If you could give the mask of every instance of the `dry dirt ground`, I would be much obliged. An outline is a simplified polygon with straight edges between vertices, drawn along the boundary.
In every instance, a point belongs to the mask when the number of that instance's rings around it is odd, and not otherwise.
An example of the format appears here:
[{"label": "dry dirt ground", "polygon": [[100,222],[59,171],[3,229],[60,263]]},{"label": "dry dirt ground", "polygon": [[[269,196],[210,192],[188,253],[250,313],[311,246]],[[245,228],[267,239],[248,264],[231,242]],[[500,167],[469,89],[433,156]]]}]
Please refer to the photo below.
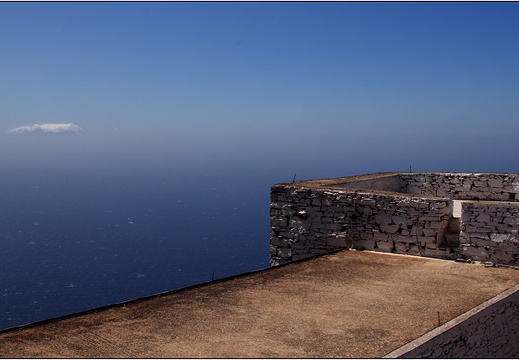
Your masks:
[{"label": "dry dirt ground", "polygon": [[23,329],[0,333],[1,356],[11,358],[27,357],[148,358],[208,357],[263,358],[381,357],[438,326],[438,313],[442,324],[451,319],[519,283],[519,270],[431,259],[369,252],[344,251],[338,253],[229,280],[117,306],[109,309]]}]

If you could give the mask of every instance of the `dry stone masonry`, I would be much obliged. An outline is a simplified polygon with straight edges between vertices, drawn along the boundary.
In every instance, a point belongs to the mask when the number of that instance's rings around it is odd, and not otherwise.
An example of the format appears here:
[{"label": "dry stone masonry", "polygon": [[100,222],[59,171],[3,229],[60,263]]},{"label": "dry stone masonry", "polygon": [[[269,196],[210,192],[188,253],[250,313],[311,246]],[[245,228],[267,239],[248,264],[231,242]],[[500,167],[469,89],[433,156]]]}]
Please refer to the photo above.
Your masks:
[{"label": "dry stone masonry", "polygon": [[[519,242],[517,237],[519,218],[519,203],[515,196],[519,191],[519,174],[417,173],[380,173],[371,175],[278,184],[271,187],[271,244],[270,253],[272,266],[278,265],[346,248],[364,249],[440,258],[485,261],[502,264],[519,265]],[[461,200],[461,219],[453,213],[454,200]]]},{"label": "dry stone masonry", "polygon": [[462,211],[460,241],[461,242],[459,250],[460,254],[467,258],[483,261],[491,261],[496,263],[513,264],[518,265],[519,249],[519,239],[518,235],[519,223],[519,203],[465,202],[462,205]]}]

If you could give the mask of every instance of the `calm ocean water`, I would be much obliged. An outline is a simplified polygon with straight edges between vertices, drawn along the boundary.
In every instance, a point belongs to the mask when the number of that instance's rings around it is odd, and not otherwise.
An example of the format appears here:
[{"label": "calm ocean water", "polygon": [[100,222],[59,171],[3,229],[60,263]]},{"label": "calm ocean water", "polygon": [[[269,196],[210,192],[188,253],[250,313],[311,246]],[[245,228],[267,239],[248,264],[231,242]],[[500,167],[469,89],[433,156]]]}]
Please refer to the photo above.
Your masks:
[{"label": "calm ocean water", "polygon": [[217,279],[268,267],[269,237],[269,187],[277,179],[256,174],[228,173],[176,172],[172,170],[124,173],[87,174],[18,173],[2,177],[0,191],[0,240],[3,248],[0,254],[0,329],[5,329],[184,287]]}]

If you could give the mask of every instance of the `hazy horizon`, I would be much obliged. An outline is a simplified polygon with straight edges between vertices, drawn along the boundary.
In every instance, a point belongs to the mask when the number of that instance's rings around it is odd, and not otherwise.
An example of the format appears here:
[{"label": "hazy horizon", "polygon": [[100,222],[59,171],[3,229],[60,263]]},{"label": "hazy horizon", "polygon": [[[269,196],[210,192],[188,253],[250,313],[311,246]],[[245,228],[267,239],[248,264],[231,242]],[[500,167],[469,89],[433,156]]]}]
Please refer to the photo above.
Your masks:
[{"label": "hazy horizon", "polygon": [[[2,69],[0,121],[0,162],[4,167],[73,164],[80,167],[125,164],[187,164],[233,166],[255,165],[285,171],[280,180],[294,173],[315,176],[314,167],[325,177],[377,171],[406,170],[411,164],[417,170],[514,172],[515,133],[519,130],[517,94],[519,89],[518,3],[130,3],[0,3],[1,56],[0,65]],[[82,130],[71,133],[31,132],[8,132],[18,127],[46,124],[72,124]]]}]

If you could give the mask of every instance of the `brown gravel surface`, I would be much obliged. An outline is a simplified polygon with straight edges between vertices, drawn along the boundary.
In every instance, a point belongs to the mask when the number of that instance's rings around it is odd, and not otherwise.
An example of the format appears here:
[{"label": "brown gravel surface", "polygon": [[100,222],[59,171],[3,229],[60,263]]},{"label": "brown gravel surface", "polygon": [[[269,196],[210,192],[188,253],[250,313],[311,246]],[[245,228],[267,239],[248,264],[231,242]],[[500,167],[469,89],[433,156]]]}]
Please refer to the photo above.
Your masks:
[{"label": "brown gravel surface", "polygon": [[233,279],[130,303],[105,310],[73,317],[37,326],[0,333],[1,356],[9,358],[29,357],[146,358],[224,357],[241,358],[251,357],[262,358],[381,357],[438,326],[438,312],[443,323],[519,283],[519,270],[431,259],[369,252],[344,251],[338,253]]}]

